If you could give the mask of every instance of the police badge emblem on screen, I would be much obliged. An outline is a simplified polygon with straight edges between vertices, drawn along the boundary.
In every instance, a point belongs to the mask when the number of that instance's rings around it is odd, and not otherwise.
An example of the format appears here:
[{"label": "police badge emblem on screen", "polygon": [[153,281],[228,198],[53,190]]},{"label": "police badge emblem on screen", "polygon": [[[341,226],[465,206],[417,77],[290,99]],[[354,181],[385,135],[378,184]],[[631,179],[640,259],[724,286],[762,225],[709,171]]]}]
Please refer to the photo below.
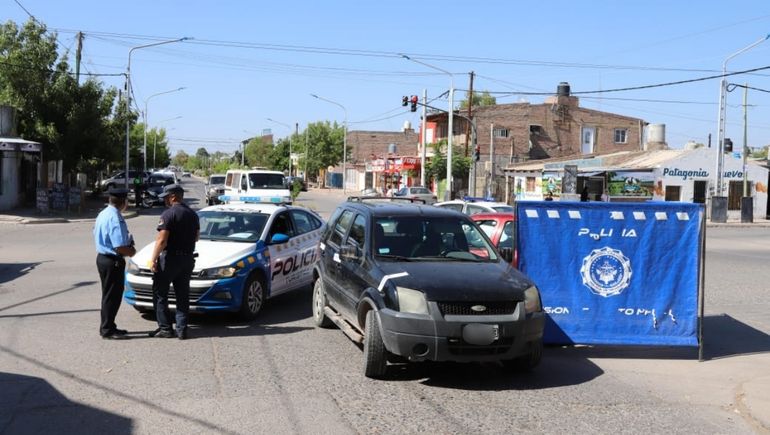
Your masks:
[{"label": "police badge emblem on screen", "polygon": [[584,285],[588,287],[592,293],[605,297],[609,297],[619,295],[629,286],[632,273],[630,260],[619,250],[608,247],[594,250],[587,256],[583,260],[580,271]]}]

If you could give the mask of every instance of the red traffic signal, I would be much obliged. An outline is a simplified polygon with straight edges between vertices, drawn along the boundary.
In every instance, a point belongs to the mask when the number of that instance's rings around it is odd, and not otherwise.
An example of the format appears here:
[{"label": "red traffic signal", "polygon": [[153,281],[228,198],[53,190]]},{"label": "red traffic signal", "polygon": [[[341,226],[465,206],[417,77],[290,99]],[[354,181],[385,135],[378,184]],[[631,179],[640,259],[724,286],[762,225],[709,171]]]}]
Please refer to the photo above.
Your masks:
[{"label": "red traffic signal", "polygon": [[419,99],[416,95],[412,95],[414,96],[411,96],[411,111],[414,112],[417,110],[417,104],[419,100]]}]

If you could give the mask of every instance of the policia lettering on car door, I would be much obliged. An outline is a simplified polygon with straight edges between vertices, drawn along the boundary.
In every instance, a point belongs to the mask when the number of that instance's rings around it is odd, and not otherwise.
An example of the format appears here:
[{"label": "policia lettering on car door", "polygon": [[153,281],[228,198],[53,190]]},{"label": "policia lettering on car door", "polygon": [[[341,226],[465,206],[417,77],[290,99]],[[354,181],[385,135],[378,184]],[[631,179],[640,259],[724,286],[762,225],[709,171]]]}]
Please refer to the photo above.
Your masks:
[{"label": "policia lettering on car door", "polygon": [[[312,272],[312,265],[317,257],[317,246],[311,233],[319,231],[320,223],[310,220],[308,214],[297,210],[281,212],[275,216],[269,230],[268,237],[271,271],[271,296],[294,289],[309,282],[309,276]],[[289,237],[288,242],[272,244],[271,240],[275,234],[283,234]],[[297,214],[296,219],[292,219],[291,214]]]}]

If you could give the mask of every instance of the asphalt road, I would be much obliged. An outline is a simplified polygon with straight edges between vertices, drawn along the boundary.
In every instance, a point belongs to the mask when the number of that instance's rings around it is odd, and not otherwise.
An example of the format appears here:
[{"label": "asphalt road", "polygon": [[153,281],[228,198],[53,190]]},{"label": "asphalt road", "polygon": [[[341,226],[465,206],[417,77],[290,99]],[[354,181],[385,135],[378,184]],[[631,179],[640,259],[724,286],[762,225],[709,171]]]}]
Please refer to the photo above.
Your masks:
[{"label": "asphalt road", "polygon": [[[393,380],[373,382],[362,375],[362,351],[338,330],[319,330],[312,325],[310,291],[295,292],[270,300],[255,323],[241,323],[226,316],[194,316],[190,341],[147,338],[145,333],[155,328],[155,322],[122,305],[117,325],[132,332],[132,340],[104,341],[98,335],[100,293],[91,233],[93,222],[44,225],[0,225],[0,433],[469,433],[758,433],[765,430],[742,401],[756,380],[768,377],[770,343],[769,296],[770,230],[710,228],[707,235],[706,362],[698,362],[696,349],[593,347],[550,347],[545,350],[543,363],[532,373],[509,375],[493,364],[418,364],[394,370]],[[127,222],[139,245],[150,242],[160,208],[145,211]],[[312,191],[301,195],[300,202],[327,217],[342,197],[335,193]],[[202,185],[196,180],[184,179],[192,205],[202,204]]]}]

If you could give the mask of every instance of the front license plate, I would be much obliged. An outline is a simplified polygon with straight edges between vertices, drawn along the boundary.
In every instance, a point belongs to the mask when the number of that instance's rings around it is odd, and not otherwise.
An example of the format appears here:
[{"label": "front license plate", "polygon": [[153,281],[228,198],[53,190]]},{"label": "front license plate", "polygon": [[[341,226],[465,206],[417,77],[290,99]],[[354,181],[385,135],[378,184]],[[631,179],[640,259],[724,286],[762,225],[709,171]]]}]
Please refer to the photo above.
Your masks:
[{"label": "front license plate", "polygon": [[467,324],[462,328],[462,333],[464,341],[470,344],[479,345],[489,345],[499,339],[499,326],[495,324]]}]

